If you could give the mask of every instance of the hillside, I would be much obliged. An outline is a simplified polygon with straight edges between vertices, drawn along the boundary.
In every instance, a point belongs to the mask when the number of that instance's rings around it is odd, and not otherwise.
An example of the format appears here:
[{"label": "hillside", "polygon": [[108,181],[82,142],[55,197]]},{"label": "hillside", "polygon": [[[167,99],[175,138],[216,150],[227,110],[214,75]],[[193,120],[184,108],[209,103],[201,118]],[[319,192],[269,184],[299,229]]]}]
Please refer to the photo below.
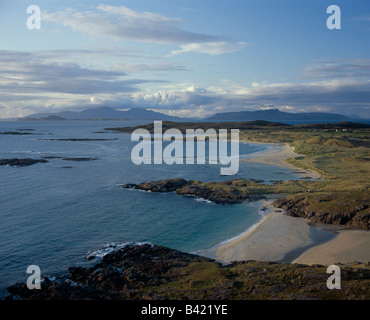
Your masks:
[{"label": "hillside", "polygon": [[69,275],[58,279],[45,277],[41,290],[28,290],[26,284],[16,284],[8,288],[10,295],[9,299],[44,300],[83,300],[87,299],[102,300],[166,300],[170,299],[191,300],[258,300],[273,299],[296,300],[313,300],[320,299],[345,300],[349,299],[366,300],[370,298],[370,265],[361,264],[341,265],[342,281],[342,290],[329,290],[326,286],[327,275],[326,267],[318,265],[309,266],[305,265],[254,261],[236,262],[226,266],[209,259],[156,245],[145,244],[143,245],[128,245],[117,251],[106,255],[92,267],[69,267]]},{"label": "hillside", "polygon": [[297,113],[289,113],[280,111],[277,109],[271,109],[269,110],[247,111],[233,112],[219,113],[213,116],[206,119],[206,120],[211,121],[219,120],[222,121],[235,120],[242,121],[240,120],[249,121],[257,120],[274,121],[284,121],[291,120],[299,121],[297,120],[312,121],[347,121],[353,119],[343,115],[328,113],[317,112]]},{"label": "hillside", "polygon": [[128,110],[124,111],[118,110],[114,108],[108,107],[100,107],[98,108],[92,108],[80,111],[63,111],[55,113],[38,113],[30,115],[25,118],[21,118],[20,120],[60,120],[64,119],[71,120],[120,120],[118,119],[127,120],[155,120],[182,121],[185,119],[170,116],[157,112],[145,109],[136,108],[132,108]]}]

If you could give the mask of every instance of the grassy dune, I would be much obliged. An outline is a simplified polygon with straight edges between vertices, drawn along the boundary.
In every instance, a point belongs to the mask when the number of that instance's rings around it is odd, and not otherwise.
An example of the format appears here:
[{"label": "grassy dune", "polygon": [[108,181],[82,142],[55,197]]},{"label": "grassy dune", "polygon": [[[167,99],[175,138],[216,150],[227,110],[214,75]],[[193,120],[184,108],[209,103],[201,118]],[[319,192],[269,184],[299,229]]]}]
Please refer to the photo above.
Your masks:
[{"label": "grassy dune", "polygon": [[[335,131],[327,132],[323,130],[319,131],[304,131],[301,129],[297,129],[287,132],[282,130],[278,131],[270,131],[268,130],[256,132],[251,130],[241,132],[241,138],[254,141],[287,143],[294,147],[294,151],[302,156],[288,159],[287,162],[300,168],[314,170],[320,173],[326,181],[311,183],[306,182],[296,185],[295,192],[301,192],[300,187],[304,185],[312,192],[317,192],[358,191],[368,190],[370,184],[370,133],[369,129],[355,130],[357,132]],[[289,194],[292,190],[287,190]]]}]

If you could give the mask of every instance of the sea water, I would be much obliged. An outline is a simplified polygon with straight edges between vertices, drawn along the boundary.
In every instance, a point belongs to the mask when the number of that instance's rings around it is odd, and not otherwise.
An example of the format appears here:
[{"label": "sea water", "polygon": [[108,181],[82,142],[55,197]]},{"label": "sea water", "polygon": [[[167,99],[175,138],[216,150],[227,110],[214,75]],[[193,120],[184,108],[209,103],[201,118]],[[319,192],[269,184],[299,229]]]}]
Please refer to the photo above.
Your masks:
[{"label": "sea water", "polygon": [[[141,241],[153,243],[189,252],[210,248],[223,241],[237,236],[262,219],[256,206],[246,203],[229,206],[219,205],[191,197],[180,196],[173,193],[152,193],[120,188],[120,184],[133,183],[179,177],[204,181],[220,181],[235,178],[251,178],[265,181],[299,179],[299,175],[285,168],[241,162],[239,173],[235,176],[220,176],[220,165],[134,165],[131,160],[131,150],[136,143],[130,141],[130,134],[105,132],[104,128],[143,124],[149,121],[29,121],[0,122],[0,132],[13,131],[34,133],[30,135],[0,135],[0,159],[15,158],[28,158],[39,159],[43,157],[92,158],[97,160],[77,162],[64,160],[60,158],[48,159],[49,163],[40,163],[25,167],[14,167],[0,166],[0,299],[7,295],[6,287],[16,282],[25,282],[28,276],[25,271],[29,265],[39,265],[42,275],[65,275],[69,266],[82,265],[88,253],[104,247],[108,243],[124,243],[128,241]],[[272,147],[266,145],[240,144],[240,156],[245,157]],[[105,139],[101,141],[63,141],[56,139]]]}]

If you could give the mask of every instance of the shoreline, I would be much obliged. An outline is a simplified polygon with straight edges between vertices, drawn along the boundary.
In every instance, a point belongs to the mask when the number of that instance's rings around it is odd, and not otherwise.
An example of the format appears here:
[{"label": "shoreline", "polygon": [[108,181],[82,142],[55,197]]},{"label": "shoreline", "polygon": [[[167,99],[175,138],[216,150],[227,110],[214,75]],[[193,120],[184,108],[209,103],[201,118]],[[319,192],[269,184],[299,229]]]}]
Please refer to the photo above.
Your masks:
[{"label": "shoreline", "polygon": [[346,264],[355,262],[370,263],[370,252],[367,247],[370,242],[370,232],[366,230],[355,229],[343,226],[315,224],[305,219],[294,217],[286,216],[284,210],[277,208],[272,205],[274,198],[269,199],[260,201],[266,209],[264,211],[265,216],[258,222],[239,235],[226,240],[207,250],[196,251],[196,254],[210,258],[227,265],[234,261],[245,261],[250,260],[309,265],[318,264],[324,265],[339,264]]},{"label": "shoreline", "polygon": [[281,209],[273,207],[272,202],[277,199],[275,194],[275,197],[261,201],[262,205],[258,210],[263,210],[264,216],[259,222],[234,238],[224,241],[203,253],[206,257],[213,258],[225,264],[235,261],[255,260],[260,261],[286,262],[291,263],[307,248],[311,248],[317,241],[311,238],[311,227],[305,220],[284,215],[285,211]]},{"label": "shoreline", "polygon": [[[368,247],[370,240],[370,232],[366,230],[355,229],[343,226],[320,224],[316,224],[304,219],[285,215],[285,210],[274,207],[272,202],[284,195],[267,195],[265,200],[255,202],[259,211],[264,208],[262,219],[242,233],[230,239],[226,240],[207,250],[196,251],[196,253],[216,260],[222,263],[227,264],[233,261],[244,261],[249,260],[281,262],[312,265],[317,264],[329,265],[339,263],[364,262],[370,262],[370,251]],[[240,143],[261,144],[272,146],[269,150],[253,153],[251,158],[240,159],[241,161],[278,166],[288,168],[311,179],[323,179],[318,172],[298,168],[285,162],[286,159],[299,156],[290,145],[282,143],[267,143],[244,140]]]},{"label": "shoreline", "polygon": [[243,158],[239,160],[243,162],[262,164],[271,165],[287,168],[299,174],[304,178],[308,179],[321,180],[322,178],[321,174],[315,171],[301,168],[295,166],[284,161],[287,159],[302,156],[294,152],[294,147],[289,146],[287,143],[272,143],[258,142],[246,140],[241,140],[240,143],[251,144],[256,144],[267,145],[271,147],[269,150],[263,151],[258,152],[251,154],[252,158]]},{"label": "shoreline", "polygon": [[261,217],[261,219],[259,220],[251,226],[246,230],[239,234],[233,237],[224,240],[218,243],[212,247],[208,249],[198,250],[191,253],[193,253],[199,255],[204,256],[208,258],[215,259],[217,260],[217,256],[216,253],[218,249],[233,243],[243,237],[246,236],[252,232],[256,229],[263,223],[270,213],[269,211],[265,213],[266,211],[262,208],[266,208],[266,204],[267,200],[260,200],[252,202],[250,204],[258,208],[258,213]]}]

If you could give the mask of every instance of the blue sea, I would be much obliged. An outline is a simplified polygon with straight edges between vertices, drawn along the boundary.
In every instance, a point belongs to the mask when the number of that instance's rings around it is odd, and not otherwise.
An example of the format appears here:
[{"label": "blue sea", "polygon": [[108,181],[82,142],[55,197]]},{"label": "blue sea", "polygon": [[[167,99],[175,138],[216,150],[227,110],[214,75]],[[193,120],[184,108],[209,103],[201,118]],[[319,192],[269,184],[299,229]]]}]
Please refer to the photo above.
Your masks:
[{"label": "blue sea", "polygon": [[[57,158],[26,167],[16,167],[0,166],[0,298],[7,296],[6,287],[16,282],[27,281],[26,269],[30,265],[38,265],[43,275],[64,275],[70,266],[84,265],[88,254],[103,247],[109,243],[124,243],[130,241],[145,241],[189,252],[208,249],[227,239],[232,238],[242,233],[262,218],[253,202],[228,206],[218,205],[191,197],[185,197],[170,193],[149,193],[136,190],[122,189],[119,184],[133,183],[177,177],[207,181],[219,181],[234,178],[252,178],[266,181],[277,180],[299,179],[299,175],[285,168],[240,162],[240,171],[235,177],[220,176],[220,165],[134,165],[131,161],[131,150],[136,143],[130,141],[130,134],[103,132],[106,127],[132,126],[148,122],[142,121],[75,121],[45,122],[1,121],[0,132],[32,129],[32,135],[0,135],[0,159],[15,158],[68,157],[98,158],[97,160],[80,162],[68,161]],[[249,157],[254,153],[269,149],[268,145],[240,144],[240,157]],[[61,141],[49,139],[67,139],[72,138],[95,139],[112,139],[103,141]]]}]

